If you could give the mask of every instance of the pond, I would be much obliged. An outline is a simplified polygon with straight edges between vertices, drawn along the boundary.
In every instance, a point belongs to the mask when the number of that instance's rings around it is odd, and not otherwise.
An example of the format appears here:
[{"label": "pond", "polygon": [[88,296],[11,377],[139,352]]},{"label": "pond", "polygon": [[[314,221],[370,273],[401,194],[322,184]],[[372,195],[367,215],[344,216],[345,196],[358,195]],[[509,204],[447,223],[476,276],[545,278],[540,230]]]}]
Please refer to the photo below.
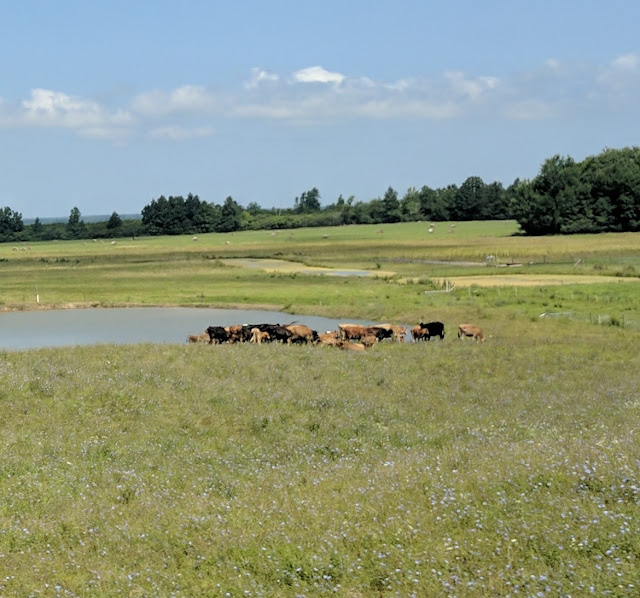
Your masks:
[{"label": "pond", "polygon": [[[153,343],[185,343],[187,335],[203,332],[209,325],[226,326],[234,324],[247,324],[270,323],[288,324],[294,322],[305,324],[320,332],[337,329],[340,320],[314,316],[298,315],[274,311],[172,307],[168,308],[97,308],[10,312],[0,312],[0,349],[12,350],[110,343],[122,344]],[[373,323],[361,320],[347,320],[351,322],[367,324]]]}]

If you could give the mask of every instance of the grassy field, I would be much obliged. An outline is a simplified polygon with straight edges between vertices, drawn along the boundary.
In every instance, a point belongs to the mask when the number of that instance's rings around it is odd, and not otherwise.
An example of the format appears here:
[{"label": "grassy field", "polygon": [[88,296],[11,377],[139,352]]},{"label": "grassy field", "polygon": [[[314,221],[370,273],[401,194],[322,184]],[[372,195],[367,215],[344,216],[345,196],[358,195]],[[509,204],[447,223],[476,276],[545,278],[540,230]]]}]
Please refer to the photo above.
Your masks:
[{"label": "grassy field", "polygon": [[[640,234],[533,239],[512,236],[514,223],[456,223],[437,223],[433,234],[416,224],[203,236],[183,238],[120,240],[115,243],[51,243],[22,248],[0,245],[1,299],[6,310],[68,305],[256,305],[301,313],[410,322],[440,318],[448,327],[446,340],[427,343],[381,343],[362,355],[327,347],[263,345],[106,346],[0,352],[0,595],[5,596],[434,596],[632,596],[640,586],[640,484],[638,319]],[[223,258],[283,259],[309,265],[395,272],[378,277],[348,278],[225,266]],[[515,284],[458,286],[451,293],[438,293],[437,278],[512,276]],[[454,326],[463,320],[481,324],[489,339],[484,344],[456,340]],[[518,277],[566,276],[565,285],[521,284]],[[496,255],[495,266],[452,263],[485,262],[486,255]],[[570,315],[539,318],[541,312]]]},{"label": "grassy field", "polygon": [[[340,317],[355,317],[412,322],[421,319],[493,319],[494,315],[536,317],[543,313],[569,313],[583,321],[606,320],[640,327],[637,285],[640,273],[640,234],[582,235],[533,239],[515,236],[516,226],[514,222],[436,224],[431,234],[424,222],[379,226],[355,226],[287,231],[252,231],[223,235],[217,234],[180,237],[118,239],[114,244],[95,242],[53,242],[20,246],[0,245],[0,275],[3,281],[0,308],[23,309],[62,307],[69,305],[106,306],[124,305],[245,306]],[[278,259],[305,266],[370,270],[371,278],[309,276],[285,269],[276,272],[230,266],[224,261],[231,258]],[[442,289],[447,279],[459,288],[452,294],[430,293]]]}]

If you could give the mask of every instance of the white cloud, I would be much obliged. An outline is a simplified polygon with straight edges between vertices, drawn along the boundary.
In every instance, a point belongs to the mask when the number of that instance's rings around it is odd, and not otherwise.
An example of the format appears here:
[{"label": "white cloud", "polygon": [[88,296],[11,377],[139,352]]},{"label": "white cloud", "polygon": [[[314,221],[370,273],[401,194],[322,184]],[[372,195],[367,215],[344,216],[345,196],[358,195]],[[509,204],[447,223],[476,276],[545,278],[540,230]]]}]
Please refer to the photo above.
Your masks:
[{"label": "white cloud", "polygon": [[550,58],[536,68],[505,76],[475,75],[459,71],[446,71],[437,77],[428,78],[417,76],[388,81],[378,80],[362,75],[351,77],[316,66],[305,68],[288,75],[274,73],[262,68],[252,68],[249,79],[236,89],[218,93],[199,85],[183,85],[171,90],[152,90],[133,97],[126,105],[113,109],[94,100],[42,88],[34,89],[26,100],[10,102],[0,97],[0,127],[28,126],[70,128],[87,138],[122,142],[135,135],[157,140],[184,140],[213,136],[212,118],[261,119],[296,125],[313,125],[351,119],[387,119],[444,120],[467,116],[518,119],[555,119],[582,109],[597,114],[623,104],[631,105],[640,93],[640,63],[637,53],[619,55],[603,65],[562,62],[556,58]]},{"label": "white cloud", "polygon": [[217,98],[202,86],[186,85],[167,93],[160,91],[153,91],[141,94],[132,100],[132,109],[138,114],[148,117],[159,117],[177,113],[188,113],[209,112],[215,109],[218,104]]},{"label": "white cloud", "polygon": [[[637,101],[637,95],[640,90],[639,62],[637,54],[632,53],[617,56],[609,65],[601,69],[597,78],[597,82],[600,86],[599,93],[604,93],[609,95],[609,99],[614,101],[626,98]],[[597,91],[594,95],[598,95]]]},{"label": "white cloud", "polygon": [[279,80],[279,76],[275,74],[269,72],[265,70],[254,67],[251,71],[251,76],[249,80],[245,82],[244,86],[248,89],[255,88],[264,83],[274,83]]},{"label": "white cloud", "polygon": [[634,71],[638,68],[638,58],[636,54],[631,53],[616,57],[611,64],[614,69],[617,69]]},{"label": "white cloud", "polygon": [[452,88],[455,92],[467,97],[470,100],[475,101],[479,99],[488,92],[495,90],[498,86],[499,78],[490,76],[481,76],[473,78],[467,77],[463,72],[446,72],[443,77],[450,83]]},{"label": "white cloud", "polygon": [[293,78],[295,82],[304,83],[322,83],[324,84],[331,83],[339,85],[341,83],[345,80],[345,76],[339,73],[330,72],[319,66],[313,66],[298,71],[293,74]]},{"label": "white cloud", "polygon": [[38,88],[32,90],[30,99],[23,100],[21,104],[23,111],[22,116],[27,123],[40,126],[54,126],[76,128],[103,126],[110,123],[124,123],[130,118],[126,112],[120,111],[109,114],[97,102],[71,96],[62,92]]}]

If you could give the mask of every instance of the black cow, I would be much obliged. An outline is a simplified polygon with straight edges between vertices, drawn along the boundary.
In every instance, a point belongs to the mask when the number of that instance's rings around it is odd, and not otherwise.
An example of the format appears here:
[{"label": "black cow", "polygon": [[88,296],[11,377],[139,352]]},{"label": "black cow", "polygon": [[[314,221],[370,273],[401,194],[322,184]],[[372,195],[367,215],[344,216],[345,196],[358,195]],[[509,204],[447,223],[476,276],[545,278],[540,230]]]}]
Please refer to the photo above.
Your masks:
[{"label": "black cow", "polygon": [[289,329],[284,326],[278,325],[268,325],[263,331],[268,333],[271,341],[282,342],[288,342],[292,338],[293,334]]},{"label": "black cow", "polygon": [[428,331],[424,336],[425,340],[430,340],[431,337],[439,337],[442,341],[445,335],[444,324],[441,322],[434,322],[424,323],[420,322],[420,327]]},{"label": "black cow", "polygon": [[205,330],[209,336],[209,344],[217,344],[229,341],[231,337],[228,331],[224,327],[220,326],[210,326]]},{"label": "black cow", "polygon": [[291,331],[284,325],[263,323],[249,326],[251,329],[256,328],[262,332],[267,332],[269,335],[269,342],[277,341],[280,342],[288,342],[293,335]]}]

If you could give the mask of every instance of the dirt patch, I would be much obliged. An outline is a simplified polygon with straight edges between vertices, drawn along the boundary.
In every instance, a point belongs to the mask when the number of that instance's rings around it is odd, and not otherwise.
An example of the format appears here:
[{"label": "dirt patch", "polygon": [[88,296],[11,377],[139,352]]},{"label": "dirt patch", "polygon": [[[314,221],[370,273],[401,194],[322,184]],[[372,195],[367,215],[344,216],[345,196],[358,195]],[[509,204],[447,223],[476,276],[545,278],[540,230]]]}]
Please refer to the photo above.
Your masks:
[{"label": "dirt patch", "polygon": [[364,277],[371,276],[390,277],[396,273],[390,271],[374,270],[374,271],[355,269],[345,269],[310,266],[296,262],[284,260],[268,259],[230,258],[218,260],[224,264],[237,267],[254,268],[261,269],[268,272],[274,272],[286,274],[293,273],[326,275],[331,276],[357,276]]},{"label": "dirt patch", "polygon": [[444,285],[446,280],[451,284],[457,287],[468,287],[474,285],[485,287],[508,286],[538,286],[607,283],[638,282],[637,278],[618,277],[612,276],[582,275],[559,275],[550,274],[546,275],[507,275],[448,277],[447,279],[440,279],[437,281]]}]

